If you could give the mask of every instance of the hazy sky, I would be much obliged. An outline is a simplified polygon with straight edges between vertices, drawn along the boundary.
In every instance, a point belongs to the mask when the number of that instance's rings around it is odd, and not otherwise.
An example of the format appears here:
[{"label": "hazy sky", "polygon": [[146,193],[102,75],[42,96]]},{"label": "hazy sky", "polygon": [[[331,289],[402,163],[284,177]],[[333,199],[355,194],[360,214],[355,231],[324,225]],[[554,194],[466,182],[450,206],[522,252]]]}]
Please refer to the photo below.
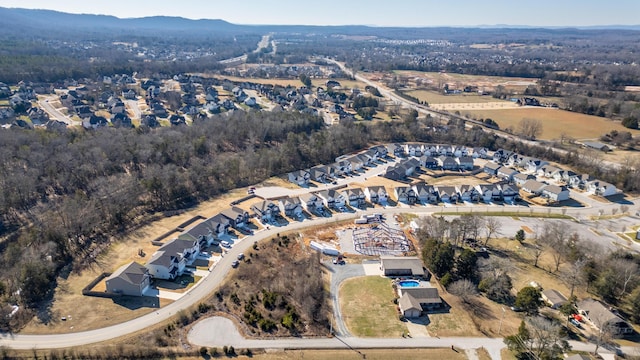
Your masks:
[{"label": "hazy sky", "polygon": [[399,0],[392,1],[374,0],[185,0],[0,0],[0,7],[11,7],[49,9],[75,13],[105,14],[128,18],[158,15],[179,16],[194,19],[220,19],[239,24],[289,24],[334,25],[356,24],[386,26],[464,26],[505,24],[514,25],[562,26],[613,25],[640,25],[640,0],[538,0],[532,1],[502,0]]}]

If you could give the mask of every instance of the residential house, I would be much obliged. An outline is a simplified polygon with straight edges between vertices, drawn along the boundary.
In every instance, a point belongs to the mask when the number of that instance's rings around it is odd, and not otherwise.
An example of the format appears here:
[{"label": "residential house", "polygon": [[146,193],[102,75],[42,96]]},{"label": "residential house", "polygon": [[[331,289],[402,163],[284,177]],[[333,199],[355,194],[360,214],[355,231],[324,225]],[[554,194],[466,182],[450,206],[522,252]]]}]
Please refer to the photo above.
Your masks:
[{"label": "residential house", "polygon": [[380,256],[381,267],[380,267],[383,272],[384,276],[394,277],[401,276],[424,277],[426,273],[421,259],[417,257],[403,256]]},{"label": "residential house", "polygon": [[398,202],[406,203],[407,204],[412,205],[416,203],[417,201],[417,197],[414,190],[411,187],[407,186],[400,186],[395,188],[394,189],[394,194]]},{"label": "residential house", "polygon": [[502,199],[502,194],[501,190],[497,185],[493,184],[476,184],[476,189],[480,195],[480,199],[485,202],[488,203]]},{"label": "residential house", "polygon": [[437,158],[439,165],[442,169],[442,170],[446,170],[453,171],[458,170],[459,166],[458,162],[453,157],[444,155]]},{"label": "residential house", "polygon": [[497,172],[496,176],[506,181],[511,182],[512,182],[515,175],[519,173],[519,172],[511,168],[504,166],[500,168],[499,168]]},{"label": "residential house", "polygon": [[370,150],[375,151],[376,155],[377,155],[376,159],[381,159],[387,157],[388,153],[388,149],[386,146],[382,145],[378,145],[378,146],[371,147]]},{"label": "residential house", "polygon": [[602,181],[598,180],[594,180],[586,183],[586,191],[596,195],[605,197],[610,196],[617,194],[617,190],[615,186],[609,183]]},{"label": "residential house", "polygon": [[303,213],[303,208],[301,200],[297,197],[285,197],[278,201],[280,211],[290,218],[301,218]]},{"label": "residential house", "polygon": [[522,173],[517,174],[513,176],[513,181],[517,186],[522,187],[523,184],[530,180],[535,180],[536,178],[534,175]]},{"label": "residential house", "polygon": [[480,197],[480,195],[478,191],[474,186],[468,185],[460,185],[456,187],[456,189],[459,195],[460,201],[467,202],[475,202],[479,201]]},{"label": "residential house", "polygon": [[421,184],[417,184],[413,186],[413,188],[419,202],[423,204],[435,204],[439,202],[439,196],[438,192],[433,186],[422,183]]},{"label": "residential house", "polygon": [[411,144],[407,143],[409,144],[404,144],[405,149],[405,153],[409,156],[415,157],[419,157],[422,156],[423,149],[423,145],[419,144]]},{"label": "residential house", "polygon": [[416,318],[421,316],[423,310],[421,305],[419,301],[409,294],[402,296],[398,301],[398,305],[402,314],[406,318]]},{"label": "residential house", "polygon": [[303,209],[311,213],[319,213],[323,211],[324,205],[323,200],[315,194],[311,193],[304,193],[299,196]]},{"label": "residential house", "polygon": [[539,176],[548,178],[552,178],[554,173],[560,170],[562,170],[561,169],[552,165],[547,164],[542,166],[536,171],[536,175]]},{"label": "residential house", "polygon": [[454,152],[454,148],[452,145],[444,144],[439,144],[441,145],[437,145],[438,153],[438,155],[443,156],[453,156]]},{"label": "residential house", "polygon": [[[441,308],[443,304],[438,292],[438,289],[433,287],[401,287],[399,290],[400,294],[399,305],[402,301],[401,311],[405,312],[403,306],[407,309],[414,308],[416,304],[419,304],[423,312],[436,309]],[[415,315],[415,311],[409,311],[408,315]]]},{"label": "residential house", "polygon": [[231,226],[231,220],[227,217],[221,214],[217,214],[206,220],[206,222],[212,230],[213,234],[219,237],[226,235],[228,231]]},{"label": "residential house", "polygon": [[587,174],[581,174],[583,175],[578,175],[569,179],[569,185],[574,188],[582,189],[586,189],[587,184],[593,181],[594,179],[591,175]]},{"label": "residential house", "polygon": [[522,184],[521,189],[526,192],[533,195],[540,195],[542,192],[543,188],[547,185],[543,183],[536,180],[531,179]]},{"label": "residential house", "polygon": [[458,200],[458,194],[456,189],[452,186],[437,186],[438,195],[442,202],[447,203],[456,203]]},{"label": "residential house", "polygon": [[369,201],[370,203],[375,204],[385,204],[388,199],[388,195],[384,186],[371,186],[364,189],[365,199]]},{"label": "residential house", "polygon": [[592,325],[598,329],[603,329],[603,327],[610,328],[614,335],[618,335],[632,334],[634,331],[633,327],[598,301],[593,299],[586,299],[578,302],[577,307],[581,315],[583,315]]},{"label": "residential house", "polygon": [[144,266],[136,262],[132,262],[121,267],[105,279],[106,287],[106,292],[120,295],[139,296],[143,296],[146,290],[150,287],[151,277],[148,269]]},{"label": "residential house", "polygon": [[311,178],[311,173],[307,170],[295,170],[297,171],[290,172],[288,175],[288,180],[293,183],[303,187],[308,185]]},{"label": "residential house", "polygon": [[427,169],[435,169],[439,168],[439,163],[437,159],[431,156],[423,155],[420,159],[420,165],[423,167]]},{"label": "residential house", "polygon": [[387,144],[388,154],[393,154],[394,157],[405,157],[406,155],[405,151],[404,146],[403,146],[399,144],[389,144],[388,146]]},{"label": "residential house", "polygon": [[570,191],[564,186],[550,185],[546,185],[542,190],[541,195],[547,198],[551,201],[557,202],[569,200],[570,196]]},{"label": "residential house", "polygon": [[337,191],[333,189],[328,189],[330,190],[325,190],[318,193],[317,194],[320,199],[322,199],[324,205],[328,208],[334,208],[339,209],[344,207],[346,202],[346,198],[342,194]]},{"label": "residential house", "polygon": [[572,178],[577,176],[578,175],[574,172],[570,170],[563,170],[560,175],[561,175],[561,178],[560,179],[556,178],[556,176],[554,173],[554,179],[556,179],[558,181],[565,182],[563,183],[568,184]]},{"label": "residential house", "polygon": [[268,223],[274,220],[280,214],[280,210],[278,205],[271,201],[266,200],[257,203],[251,206],[251,209],[259,219],[263,223]]},{"label": "residential house", "polygon": [[358,208],[363,208],[365,205],[365,194],[363,190],[359,188],[354,188],[350,189],[347,189],[342,192],[342,194],[348,202],[351,207]]},{"label": "residential house", "polygon": [[465,146],[455,146],[453,150],[453,156],[457,158],[466,157],[470,156],[470,149]]},{"label": "residential house", "polygon": [[321,183],[327,183],[331,181],[332,176],[329,175],[329,172],[333,172],[334,171],[327,168],[327,167],[323,165],[319,165],[308,170],[310,177],[311,180]]},{"label": "residential house", "polygon": [[152,277],[162,279],[174,279],[178,276],[182,275],[187,265],[190,265],[195,259],[200,249],[198,240],[182,239],[177,238],[170,241],[163,245],[152,255],[151,259],[147,262],[146,267]]},{"label": "residential house", "polygon": [[424,145],[423,148],[423,156],[434,157],[435,157],[439,156],[438,147],[437,145],[430,144],[428,145]]},{"label": "residential house", "polygon": [[474,166],[474,160],[472,157],[466,156],[460,156],[462,157],[457,157],[456,160],[460,169],[463,170],[473,170]]},{"label": "residential house", "polygon": [[484,159],[486,159],[488,156],[488,149],[484,147],[474,147],[471,152],[471,157],[473,157],[475,159],[479,158]]},{"label": "residential house", "polygon": [[405,168],[407,176],[411,176],[415,171],[420,169],[420,161],[414,158],[409,158],[411,159],[407,159],[400,162],[399,166],[403,166]]},{"label": "residential house", "polygon": [[401,180],[406,178],[406,169],[401,166],[389,166],[385,172],[384,177],[393,180]]},{"label": "residential house", "polygon": [[523,167],[526,162],[528,158],[522,155],[515,153],[514,153],[510,155],[505,163],[509,166],[514,167]]},{"label": "residential house", "polygon": [[503,149],[499,149],[494,152],[493,157],[493,161],[496,163],[505,163],[513,153],[513,152]]},{"label": "residential house", "polygon": [[494,176],[496,176],[498,171],[502,166],[502,165],[492,162],[487,162],[484,166],[483,171],[488,174]]},{"label": "residential house", "polygon": [[230,220],[229,221],[230,226],[236,228],[243,228],[248,225],[250,217],[248,212],[236,206],[232,207],[224,210],[219,214]]},{"label": "residential house", "polygon": [[502,184],[500,185],[499,185],[502,195],[503,200],[506,202],[511,203],[517,200],[519,192],[517,187],[515,185],[509,184]]},{"label": "residential house", "polygon": [[352,173],[353,172],[357,172],[363,169],[364,165],[365,165],[363,161],[359,158],[356,156],[351,156],[353,157],[349,157],[346,161],[350,163],[349,167]]},{"label": "residential house", "polygon": [[522,167],[527,171],[531,173],[535,173],[536,172],[543,166],[549,164],[547,163],[549,162],[534,158],[528,158],[525,163]]},{"label": "residential house", "polygon": [[541,292],[541,297],[545,303],[553,309],[557,309],[567,302],[567,298],[563,294],[558,291],[554,289],[548,289]]}]

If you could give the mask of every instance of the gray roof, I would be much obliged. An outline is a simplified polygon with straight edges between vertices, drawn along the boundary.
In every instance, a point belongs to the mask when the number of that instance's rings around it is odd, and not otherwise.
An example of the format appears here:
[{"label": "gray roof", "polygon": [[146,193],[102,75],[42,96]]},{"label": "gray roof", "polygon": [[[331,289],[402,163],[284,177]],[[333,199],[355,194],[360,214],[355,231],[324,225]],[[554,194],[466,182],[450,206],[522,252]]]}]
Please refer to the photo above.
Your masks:
[{"label": "gray roof", "polygon": [[147,263],[147,264],[164,266],[165,267],[169,268],[171,265],[173,256],[177,256],[175,254],[167,253],[169,252],[159,250],[155,252]]},{"label": "gray roof", "polygon": [[542,292],[542,295],[553,305],[557,304],[561,304],[567,301],[567,299],[563,294],[558,291],[554,289],[547,289]]},{"label": "gray roof", "polygon": [[547,192],[555,194],[559,194],[563,191],[567,191],[567,189],[566,187],[562,187],[555,185],[548,185],[543,188],[544,193],[545,192]]},{"label": "gray roof", "polygon": [[586,313],[588,318],[601,324],[611,323],[615,324],[616,323],[623,322],[625,321],[609,310],[601,303],[593,299],[586,299],[581,301],[577,304],[578,308]]},{"label": "gray roof", "polygon": [[422,311],[422,308],[420,302],[414,298],[414,297],[407,293],[404,293],[400,298],[398,302],[398,304],[403,311],[414,309]]},{"label": "gray roof", "polygon": [[400,269],[402,270],[407,269],[411,269],[413,276],[420,276],[424,275],[424,271],[422,261],[417,257],[410,257],[388,256],[380,256],[381,263],[383,268],[389,270]]},{"label": "gray roof", "polygon": [[484,167],[487,168],[494,170],[497,170],[502,167],[501,165],[494,163],[490,162],[487,162]]},{"label": "gray roof", "polygon": [[401,293],[402,291],[403,296],[408,295],[412,296],[417,301],[421,304],[425,303],[428,304],[441,304],[442,302],[438,292],[437,288],[427,287],[416,287],[412,288],[402,288]]},{"label": "gray roof", "polygon": [[527,180],[522,186],[522,188],[527,190],[533,192],[541,191],[546,185],[543,183],[539,182],[535,180]]},{"label": "gray roof", "polygon": [[115,278],[119,278],[133,285],[140,285],[148,275],[148,271],[146,267],[136,262],[132,262],[128,264],[121,267],[106,279],[107,281]]}]

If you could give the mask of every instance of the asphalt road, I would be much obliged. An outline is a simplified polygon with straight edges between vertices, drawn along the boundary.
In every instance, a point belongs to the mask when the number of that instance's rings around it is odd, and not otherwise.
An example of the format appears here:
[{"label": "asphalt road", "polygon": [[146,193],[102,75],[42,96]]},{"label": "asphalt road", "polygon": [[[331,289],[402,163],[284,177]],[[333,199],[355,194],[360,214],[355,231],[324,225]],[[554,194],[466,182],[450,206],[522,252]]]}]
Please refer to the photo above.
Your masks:
[{"label": "asphalt road", "polygon": [[46,98],[43,100],[39,100],[38,103],[41,108],[49,115],[51,119],[60,121],[65,123],[69,125],[81,125],[81,123],[73,120],[59,111],[55,108],[49,102],[51,98]]}]

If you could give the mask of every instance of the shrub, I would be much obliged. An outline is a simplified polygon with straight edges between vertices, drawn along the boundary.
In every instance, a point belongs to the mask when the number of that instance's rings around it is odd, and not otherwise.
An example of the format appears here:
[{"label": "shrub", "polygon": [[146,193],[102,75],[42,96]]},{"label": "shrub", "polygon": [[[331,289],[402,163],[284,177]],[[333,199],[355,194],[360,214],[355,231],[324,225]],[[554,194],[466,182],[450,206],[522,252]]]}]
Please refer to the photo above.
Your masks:
[{"label": "shrub", "polygon": [[200,355],[200,356],[204,357],[208,354],[208,350],[205,346],[201,347],[199,351]]}]

